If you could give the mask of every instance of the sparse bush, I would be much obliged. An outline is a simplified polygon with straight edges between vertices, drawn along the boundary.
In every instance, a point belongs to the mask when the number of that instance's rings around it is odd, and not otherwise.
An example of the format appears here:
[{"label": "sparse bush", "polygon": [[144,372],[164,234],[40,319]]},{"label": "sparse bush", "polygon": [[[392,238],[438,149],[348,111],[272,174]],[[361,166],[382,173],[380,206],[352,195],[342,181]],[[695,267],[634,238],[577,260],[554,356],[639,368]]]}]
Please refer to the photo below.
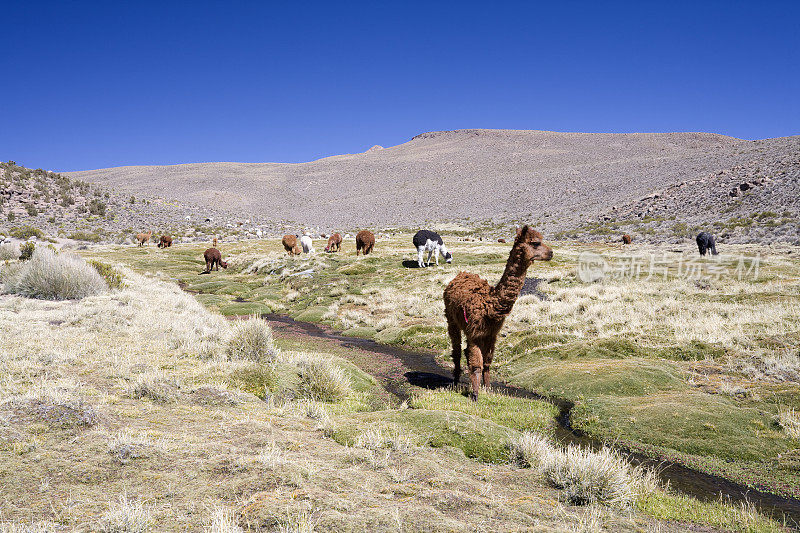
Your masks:
[{"label": "sparse bush", "polygon": [[24,226],[12,228],[10,232],[11,236],[21,240],[27,240],[31,237],[35,237],[38,239],[44,238],[44,233],[39,229],[35,227],[28,225],[24,225]]},{"label": "sparse bush", "polygon": [[70,239],[91,242],[98,242],[101,240],[101,236],[96,233],[90,233],[79,231],[71,234],[69,236]]},{"label": "sparse bush", "polygon": [[14,213],[13,212],[9,212],[7,216],[7,220],[12,223],[15,219],[16,218]]},{"label": "sparse bush", "polygon": [[35,250],[35,242],[25,242],[20,246],[20,250],[19,259],[23,261],[27,261],[32,257]]},{"label": "sparse bush", "polygon": [[119,501],[114,504],[110,504],[109,510],[100,517],[99,530],[105,533],[143,533],[150,530],[153,521],[149,510],[144,507],[141,503],[129,500],[125,497],[121,497]]},{"label": "sparse bush", "polygon": [[106,204],[101,200],[97,198],[93,198],[89,203],[88,207],[90,214],[102,216],[106,214]]},{"label": "sparse bush", "polygon": [[27,212],[29,216],[37,216],[38,214],[38,210],[34,204],[26,204],[25,206],[26,212]]},{"label": "sparse bush", "polygon": [[6,292],[33,298],[54,300],[77,299],[100,293],[107,289],[106,283],[97,271],[89,265],[80,257],[66,253],[58,254],[48,248],[36,248],[30,260],[20,268],[13,270],[7,277],[5,269],[2,273]]},{"label": "sparse bush", "polygon": [[123,278],[122,274],[112,267],[112,266],[97,260],[89,260],[88,264],[94,268],[106,282],[110,288],[115,289],[121,288],[123,284]]},{"label": "sparse bush", "polygon": [[299,377],[298,394],[302,397],[327,402],[336,402],[345,399],[351,392],[350,380],[344,371],[328,360],[316,359],[298,361]]},{"label": "sparse bush", "polygon": [[235,326],[234,332],[227,345],[226,352],[229,358],[233,360],[242,359],[255,361],[261,363],[267,363],[272,361],[275,354],[275,349],[271,329],[267,323],[254,315],[248,320],[238,322]]}]

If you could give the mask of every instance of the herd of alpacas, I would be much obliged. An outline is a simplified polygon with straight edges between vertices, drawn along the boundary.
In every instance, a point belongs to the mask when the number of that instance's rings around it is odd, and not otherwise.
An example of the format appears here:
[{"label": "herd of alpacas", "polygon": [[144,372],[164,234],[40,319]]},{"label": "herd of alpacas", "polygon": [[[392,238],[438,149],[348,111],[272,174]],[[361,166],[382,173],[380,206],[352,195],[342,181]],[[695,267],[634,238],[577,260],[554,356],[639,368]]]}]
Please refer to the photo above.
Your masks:
[{"label": "herd of alpacas", "polygon": [[[459,384],[462,373],[462,356],[466,360],[470,385],[470,398],[477,402],[480,389],[491,385],[490,370],[498,335],[506,318],[510,313],[524,286],[527,272],[533,261],[550,261],[554,251],[545,244],[541,233],[526,225],[517,230],[504,271],[499,281],[493,286],[486,280],[473,273],[459,272],[444,290],[443,295],[448,334],[452,345],[453,382]],[[453,258],[440,235],[432,230],[420,230],[414,235],[412,242],[417,252],[417,267],[430,266],[432,257],[438,267],[440,254],[448,264]],[[311,235],[307,231],[302,235],[284,235],[281,241],[286,252],[290,256],[315,253]],[[215,236],[212,246],[203,253],[206,267],[202,273],[207,274],[229,266],[220,253]],[[356,235],[356,254],[368,255],[375,247],[375,235],[366,229]],[[707,252],[717,256],[715,237],[704,230],[697,235],[696,241],[700,255],[705,256]],[[340,252],[343,239],[339,232],[328,237],[325,253]],[[161,235],[158,245],[161,249],[171,247],[173,238],[169,235]],[[151,232],[137,234],[138,246],[143,246],[153,237]],[[624,246],[632,243],[632,237],[626,233],[621,240]],[[462,334],[467,342],[462,352]]]}]

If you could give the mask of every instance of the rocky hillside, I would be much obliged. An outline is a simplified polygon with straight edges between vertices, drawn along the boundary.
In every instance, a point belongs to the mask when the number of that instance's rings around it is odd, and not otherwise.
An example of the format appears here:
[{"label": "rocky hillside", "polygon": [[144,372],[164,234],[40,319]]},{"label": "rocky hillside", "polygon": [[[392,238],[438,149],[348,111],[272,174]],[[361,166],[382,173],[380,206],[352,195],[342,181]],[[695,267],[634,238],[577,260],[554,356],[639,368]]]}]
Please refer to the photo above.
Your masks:
[{"label": "rocky hillside", "polygon": [[651,241],[671,240],[675,242],[694,237],[701,230],[712,231],[722,242],[737,243],[760,242],[785,242],[800,245],[800,144],[795,139],[794,148],[764,142],[752,158],[742,163],[669,186],[619,207],[613,206],[596,221],[564,233],[573,237],[615,238],[625,232],[636,238]]},{"label": "rocky hillside", "polygon": [[141,197],[117,192],[110,188],[41,169],[31,170],[11,161],[0,164],[0,234],[23,238],[33,235],[92,242],[129,242],[133,235],[141,231],[153,230],[154,235],[163,232],[174,234],[187,239],[202,238],[213,235],[255,236],[257,230],[271,231],[270,225],[259,226],[259,220],[233,215],[222,210],[193,206],[150,196]]},{"label": "rocky hillside", "polygon": [[[502,130],[463,130],[420,134],[404,144],[297,164],[257,163],[208,163],[167,166],[125,167],[70,173],[71,177],[105,185],[138,196],[147,192],[172,200],[245,213],[289,226],[304,226],[322,232],[332,229],[348,230],[366,226],[411,228],[445,222],[473,228],[488,236],[505,234],[514,222],[531,222],[544,229],[545,233],[604,238],[616,233],[617,227],[600,228],[596,225],[625,220],[636,222],[674,208],[666,217],[673,224],[693,225],[715,222],[771,210],[786,219],[798,216],[796,207],[761,207],[750,189],[721,203],[720,211],[738,200],[742,203],[727,213],[712,211],[710,219],[704,219],[713,194],[707,184],[712,176],[722,176],[713,183],[727,189],[762,178],[774,180],[764,186],[777,203],[790,193],[791,168],[800,153],[800,137],[748,141],[709,133],[603,134]],[[660,238],[675,231],[668,225],[653,225],[649,231]]]}]

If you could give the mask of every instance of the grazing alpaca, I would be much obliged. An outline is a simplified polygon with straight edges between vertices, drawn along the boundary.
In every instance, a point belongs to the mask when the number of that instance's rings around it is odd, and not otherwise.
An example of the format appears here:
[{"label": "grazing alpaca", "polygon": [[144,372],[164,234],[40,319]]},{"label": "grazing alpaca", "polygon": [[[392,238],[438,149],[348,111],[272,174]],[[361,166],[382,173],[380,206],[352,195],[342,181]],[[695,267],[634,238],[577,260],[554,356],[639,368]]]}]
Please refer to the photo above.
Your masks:
[{"label": "grazing alpaca", "polygon": [[302,247],[303,253],[308,253],[312,254],[315,253],[315,248],[314,250],[312,238],[308,234],[304,234],[300,239],[300,243]]},{"label": "grazing alpaca", "polygon": [[715,239],[713,235],[707,232],[703,231],[697,235],[696,240],[698,246],[699,252],[701,256],[705,256],[707,251],[710,251],[712,255],[718,255],[715,245]]},{"label": "grazing alpaca", "polygon": [[171,247],[173,240],[171,236],[169,235],[162,235],[158,244],[159,249],[160,248],[164,248]]},{"label": "grazing alpaca", "polygon": [[138,246],[144,246],[145,243],[149,242],[150,239],[152,235],[152,231],[147,232],[149,233],[141,233],[137,234],[136,238],[138,242]]},{"label": "grazing alpaca", "polygon": [[632,243],[632,238],[630,235],[626,234],[625,233],[622,237],[622,240],[623,244],[627,245]]},{"label": "grazing alpaca", "polygon": [[338,233],[335,233],[329,237],[327,245],[325,249],[326,252],[339,252],[342,240],[342,236]]},{"label": "grazing alpaca", "polygon": [[552,249],[542,243],[543,236],[537,231],[525,226],[518,231],[502,276],[496,286],[492,287],[485,280],[474,274],[461,272],[448,284],[443,294],[449,335],[452,345],[452,357],[455,365],[453,373],[455,383],[459,382],[461,374],[461,331],[465,332],[467,344],[464,354],[467,360],[472,389],[471,398],[476,401],[482,377],[483,386],[491,384],[489,370],[492,360],[497,336],[507,316],[510,312],[524,284],[527,270],[533,260],[550,260],[553,255]]},{"label": "grazing alpaca", "polygon": [[283,235],[282,243],[286,251],[290,255],[298,255],[302,252],[299,246],[298,247],[297,237],[296,235]]},{"label": "grazing alpaca", "polygon": [[[428,230],[420,230],[414,236],[412,241],[418,252],[418,266],[421,268],[430,264],[432,254],[435,258],[436,265],[438,268],[438,259],[440,254],[444,257],[447,263],[452,263],[452,256],[447,250],[440,235],[434,231]],[[425,251],[428,251],[427,263],[423,261]]]},{"label": "grazing alpaca", "polygon": [[375,242],[375,237],[373,233],[367,230],[361,230],[356,236],[356,240],[357,256],[359,255],[359,251],[363,251],[363,255],[368,255],[372,250],[374,246]]},{"label": "grazing alpaca", "polygon": [[506,243],[506,240],[503,238],[499,238],[497,242],[500,243]]},{"label": "grazing alpaca", "polygon": [[221,261],[221,253],[218,249],[214,248],[208,248],[204,253],[204,257],[206,264],[206,268],[205,273],[210,273],[215,266],[218,272],[220,265],[225,270],[228,266],[227,262]]}]

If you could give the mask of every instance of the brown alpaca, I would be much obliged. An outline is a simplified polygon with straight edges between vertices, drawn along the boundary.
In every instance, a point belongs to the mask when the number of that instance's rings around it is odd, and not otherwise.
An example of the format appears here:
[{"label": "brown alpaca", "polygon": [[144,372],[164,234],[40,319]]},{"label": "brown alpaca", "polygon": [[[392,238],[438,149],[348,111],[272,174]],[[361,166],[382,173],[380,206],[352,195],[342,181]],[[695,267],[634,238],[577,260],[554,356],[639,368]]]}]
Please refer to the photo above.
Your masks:
[{"label": "brown alpaca", "polygon": [[286,251],[290,255],[301,255],[302,251],[298,244],[297,235],[283,235],[282,243]]},{"label": "brown alpaca", "polygon": [[214,237],[212,243],[212,247],[216,248],[218,244],[218,240],[217,237]]},{"label": "brown alpaca", "polygon": [[623,244],[631,244],[632,242],[632,238],[630,235],[626,234],[625,233],[622,237],[622,240]]},{"label": "brown alpaca", "polygon": [[342,241],[342,237],[339,233],[335,233],[329,237],[327,245],[325,249],[326,252],[337,252],[340,250],[340,246]]},{"label": "brown alpaca", "polygon": [[204,257],[206,264],[206,268],[205,273],[210,273],[215,266],[218,272],[220,265],[223,269],[227,269],[228,263],[221,260],[221,253],[218,249],[214,248],[208,248],[204,253]]},{"label": "brown alpaca", "polygon": [[158,244],[159,249],[160,248],[164,248],[171,247],[173,240],[171,236],[169,235],[162,235]]},{"label": "brown alpaca", "polygon": [[138,242],[138,246],[144,246],[145,243],[149,242],[152,235],[152,231],[147,232],[149,233],[141,233],[137,234],[136,238]]},{"label": "brown alpaca", "polygon": [[357,256],[359,255],[359,251],[363,251],[363,255],[368,255],[372,250],[374,246],[375,242],[375,237],[373,233],[367,230],[362,230],[357,234],[356,239]]},{"label": "brown alpaca", "polygon": [[497,242],[500,243],[506,243],[506,240],[503,238],[499,238]]},{"label": "brown alpaca", "polygon": [[484,386],[490,385],[490,366],[492,361],[497,337],[506,317],[510,312],[524,284],[526,273],[533,260],[550,260],[553,254],[552,249],[543,243],[541,234],[526,225],[518,231],[502,276],[496,286],[492,287],[476,274],[461,272],[448,284],[443,294],[449,335],[452,345],[452,357],[455,365],[453,373],[455,384],[459,382],[461,374],[461,331],[465,332],[467,344],[464,353],[467,360],[472,389],[471,398],[477,401],[481,378]]}]

